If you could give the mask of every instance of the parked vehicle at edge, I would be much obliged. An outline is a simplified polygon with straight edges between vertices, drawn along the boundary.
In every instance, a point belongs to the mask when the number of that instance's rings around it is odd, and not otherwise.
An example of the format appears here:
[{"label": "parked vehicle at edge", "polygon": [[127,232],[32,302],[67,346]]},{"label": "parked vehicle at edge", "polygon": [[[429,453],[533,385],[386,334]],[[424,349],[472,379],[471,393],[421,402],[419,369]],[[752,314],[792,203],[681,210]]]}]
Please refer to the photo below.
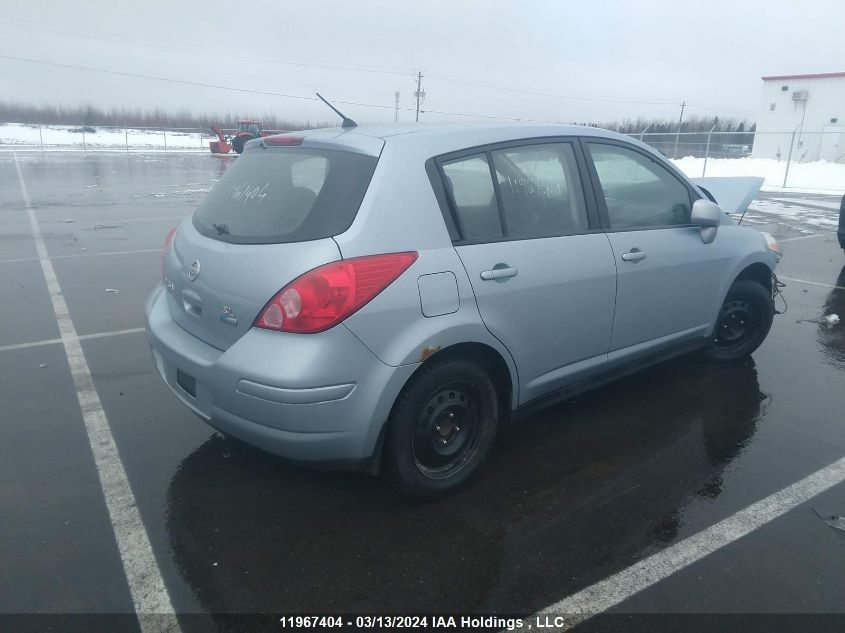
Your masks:
[{"label": "parked vehicle at edge", "polygon": [[218,140],[209,142],[209,146],[211,153],[218,154],[226,154],[233,150],[238,154],[242,153],[247,142],[256,138],[269,136],[271,133],[262,129],[260,123],[256,120],[239,120],[237,129],[231,137],[227,136],[222,130],[216,127],[210,127],[211,131],[217,135]]},{"label": "parked vehicle at edge", "polygon": [[552,403],[661,359],[696,350],[714,362],[745,359],[764,341],[773,319],[773,270],[781,256],[772,237],[736,224],[711,198],[650,147],[610,131],[572,126],[432,126],[317,130],[252,140],[193,215],[167,236],[163,257],[163,279],[146,304],[147,330],[156,366],[167,384],[183,403],[217,430],[285,457],[383,471],[402,493],[429,498],[451,492],[477,472],[492,447],[499,424],[534,405]]},{"label": "parked vehicle at edge", "polygon": [[840,207],[838,229],[837,234],[839,243],[842,249],[845,250],[845,196],[844,194],[840,203]]}]

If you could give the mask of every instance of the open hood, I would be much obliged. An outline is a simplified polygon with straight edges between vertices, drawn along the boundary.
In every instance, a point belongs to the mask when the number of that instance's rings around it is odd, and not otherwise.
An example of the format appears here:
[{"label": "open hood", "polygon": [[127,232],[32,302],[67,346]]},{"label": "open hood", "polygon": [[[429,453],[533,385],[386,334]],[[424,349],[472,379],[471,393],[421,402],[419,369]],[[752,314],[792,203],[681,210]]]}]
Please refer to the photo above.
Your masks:
[{"label": "open hood", "polygon": [[712,194],[720,208],[727,213],[736,214],[743,214],[764,183],[764,178],[760,177],[704,177],[702,178],[689,178],[693,183],[702,187]]}]

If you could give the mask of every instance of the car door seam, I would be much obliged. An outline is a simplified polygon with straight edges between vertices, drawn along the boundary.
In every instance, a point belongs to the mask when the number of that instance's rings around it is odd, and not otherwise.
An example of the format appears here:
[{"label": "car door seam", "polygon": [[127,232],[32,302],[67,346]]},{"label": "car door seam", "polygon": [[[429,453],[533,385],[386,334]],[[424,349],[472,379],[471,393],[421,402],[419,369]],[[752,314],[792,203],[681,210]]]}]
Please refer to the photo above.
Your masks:
[{"label": "car door seam", "polygon": [[508,347],[489,327],[484,319],[483,315],[479,306],[479,301],[469,273],[458,249],[453,245],[452,247],[466,275],[466,279],[472,293],[476,309],[482,324],[492,337],[498,341],[507,352],[511,359],[515,374],[514,378],[517,396],[517,400],[512,407],[515,408],[518,404],[521,389],[520,388],[519,369],[511,351]]},{"label": "car door seam", "polygon": [[605,232],[603,233],[608,243],[614,264],[615,274],[615,287],[613,307],[613,316],[611,322],[611,329],[610,336],[608,340],[608,346],[606,352],[607,357],[611,351],[616,323],[617,305],[619,289],[619,267],[613,245],[608,234]]}]

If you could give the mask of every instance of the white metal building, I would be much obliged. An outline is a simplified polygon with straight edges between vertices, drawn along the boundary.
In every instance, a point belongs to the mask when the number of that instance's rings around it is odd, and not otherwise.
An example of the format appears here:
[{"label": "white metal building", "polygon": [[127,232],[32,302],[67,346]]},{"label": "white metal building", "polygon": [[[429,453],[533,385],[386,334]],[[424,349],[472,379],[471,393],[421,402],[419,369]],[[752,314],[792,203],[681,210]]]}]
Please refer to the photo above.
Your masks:
[{"label": "white metal building", "polygon": [[845,72],[813,74],[769,76],[762,77],[763,89],[752,153],[755,157],[787,159],[792,139],[795,131],[792,159],[804,162],[819,160],[845,162]]}]

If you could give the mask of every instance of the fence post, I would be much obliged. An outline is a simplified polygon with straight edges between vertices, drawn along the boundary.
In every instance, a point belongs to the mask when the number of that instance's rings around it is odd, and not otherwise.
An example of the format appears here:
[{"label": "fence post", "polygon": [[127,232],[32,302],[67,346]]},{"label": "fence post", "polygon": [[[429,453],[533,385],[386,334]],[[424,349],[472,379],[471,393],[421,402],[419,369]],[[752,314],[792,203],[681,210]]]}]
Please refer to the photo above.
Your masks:
[{"label": "fence post", "polygon": [[795,135],[798,128],[795,128],[792,133],[791,138],[790,149],[789,149],[787,161],[784,178],[782,187],[786,188],[787,184],[787,180],[790,166],[792,153],[794,144]]},{"label": "fence post", "polygon": [[200,127],[198,137],[199,135],[199,146],[201,152],[203,149],[203,136],[202,127],[201,129]]},{"label": "fence post", "polygon": [[717,123],[709,130],[707,138],[705,153],[703,168],[702,173],[702,177],[704,177],[706,172],[707,161],[709,156],[709,149],[711,140],[711,136],[715,127],[719,124]]},{"label": "fence post", "polygon": [[167,131],[165,126],[163,130],[164,146],[164,150],[167,151],[167,138],[166,133]]},{"label": "fence post", "polygon": [[82,131],[82,135],[83,145],[84,151],[87,152],[87,146],[85,132],[85,127],[84,123],[81,127]]},{"label": "fence post", "polygon": [[129,152],[128,135],[128,128],[125,128],[125,142],[126,152]]},{"label": "fence post", "polygon": [[42,153],[44,152],[43,143],[42,129],[42,125],[40,123],[38,127],[39,131],[39,139],[40,149]]}]

